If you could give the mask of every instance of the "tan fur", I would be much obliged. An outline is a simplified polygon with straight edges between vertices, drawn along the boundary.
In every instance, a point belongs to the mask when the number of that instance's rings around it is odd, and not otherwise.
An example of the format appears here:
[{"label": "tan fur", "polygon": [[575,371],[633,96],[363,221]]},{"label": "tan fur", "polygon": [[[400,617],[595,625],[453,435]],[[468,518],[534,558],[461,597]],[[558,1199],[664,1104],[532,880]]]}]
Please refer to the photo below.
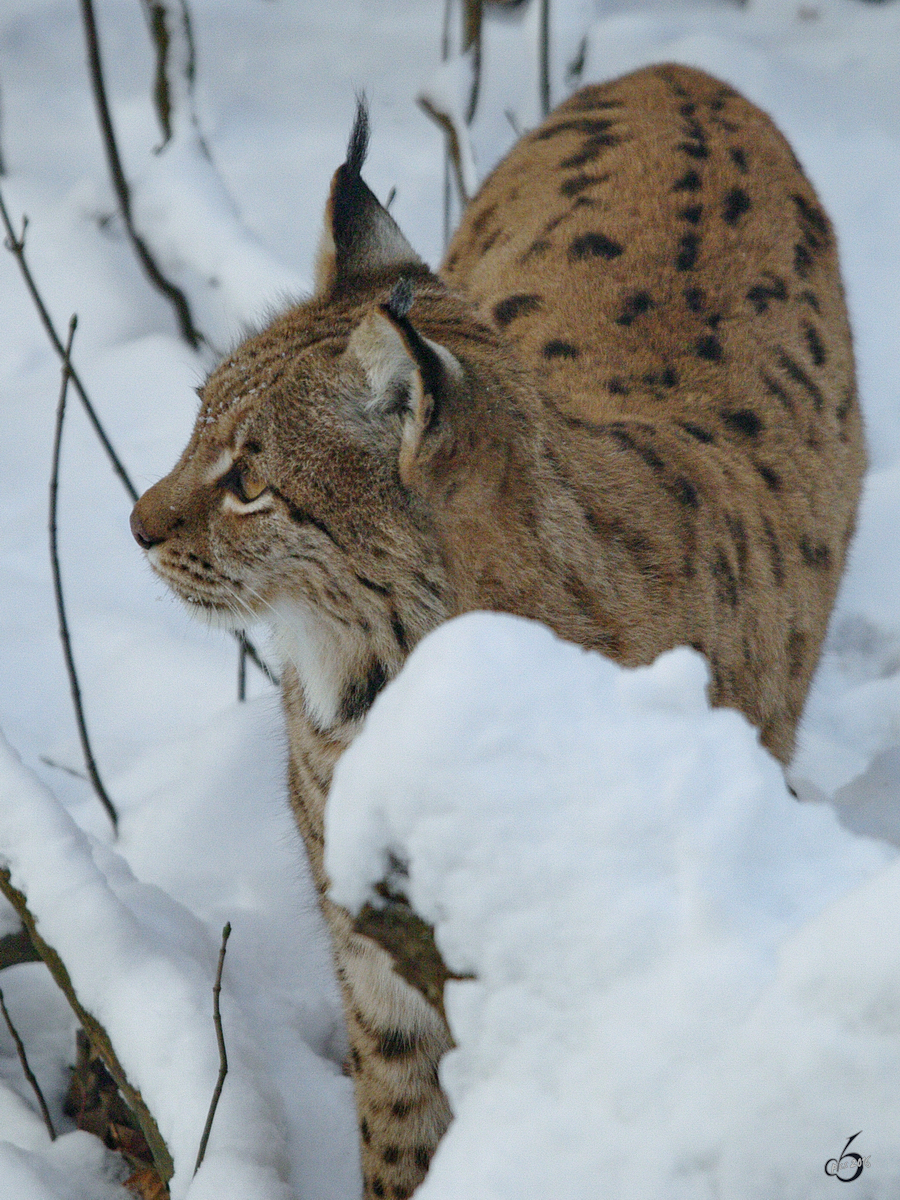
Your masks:
[{"label": "tan fur", "polygon": [[132,526],[157,570],[192,607],[240,624],[250,616],[270,618],[282,645],[292,801],[334,939],[347,1013],[360,1116],[366,1196],[407,1197],[419,1180],[449,1116],[434,1070],[450,1039],[441,1019],[325,896],[323,808],[335,761],[354,736],[373,698],[423,636],[447,617],[477,608],[520,613],[626,664],[641,664],[678,643],[696,646],[711,661],[713,701],[743,710],[774,754],[787,762],[851,537],[865,459],[850,340],[832,229],[789,147],[766,116],[723,84],[697,71],[666,65],[581,91],[515,147],[468,208],[439,278],[429,273],[360,179],[366,127],[356,125],[347,162],[335,175],[317,271],[318,293],[240,347],[208,379],[195,432],[177,467],[137,503]]}]

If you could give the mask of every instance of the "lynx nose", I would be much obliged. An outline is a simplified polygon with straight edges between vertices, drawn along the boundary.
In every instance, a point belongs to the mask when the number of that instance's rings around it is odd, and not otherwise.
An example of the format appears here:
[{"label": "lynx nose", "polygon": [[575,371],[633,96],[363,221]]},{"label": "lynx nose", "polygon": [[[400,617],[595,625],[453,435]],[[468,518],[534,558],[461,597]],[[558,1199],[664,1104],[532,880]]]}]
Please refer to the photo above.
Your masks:
[{"label": "lynx nose", "polygon": [[166,539],[159,537],[154,537],[148,532],[139,512],[139,504],[136,504],[132,511],[130,519],[130,525],[131,531],[136,541],[141,547],[145,551]]}]

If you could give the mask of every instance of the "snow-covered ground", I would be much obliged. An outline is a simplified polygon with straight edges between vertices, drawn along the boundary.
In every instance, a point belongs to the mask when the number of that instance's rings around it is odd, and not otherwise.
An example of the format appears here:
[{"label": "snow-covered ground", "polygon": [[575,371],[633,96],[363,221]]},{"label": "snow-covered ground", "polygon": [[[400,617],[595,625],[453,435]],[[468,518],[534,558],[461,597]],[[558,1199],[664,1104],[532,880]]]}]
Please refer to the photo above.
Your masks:
[{"label": "snow-covered ground", "polygon": [[[813,179],[839,230],[872,461],[858,538],[790,776],[801,806],[739,716],[706,708],[702,661],[683,650],[630,674],[513,619],[472,617],[437,632],[379,700],[364,733],[341,765],[330,815],[334,876],[347,902],[359,901],[389,845],[410,858],[415,901],[433,921],[449,962],[479,979],[450,986],[447,1003],[458,1045],[442,1074],[458,1118],[436,1158],[422,1196],[773,1200],[828,1197],[842,1186],[823,1169],[851,1137],[866,1166],[847,1194],[875,1199],[900,1194],[900,863],[900,567],[895,549],[900,519],[900,95],[900,2],[758,0],[743,8],[557,0],[554,31],[556,100],[584,35],[584,82],[665,58],[694,63],[727,79],[776,116]],[[251,668],[249,703],[237,705],[234,643],[193,624],[148,572],[126,526],[130,505],[73,396],[64,435],[60,527],[62,566],[74,643],[96,756],[122,819],[118,841],[85,780],[58,640],[47,551],[46,508],[58,368],[9,255],[0,264],[0,725],[12,750],[0,745],[0,856],[32,898],[45,937],[61,951],[84,1002],[102,1020],[176,1157],[172,1196],[221,1200],[352,1200],[359,1188],[352,1101],[329,954],[284,795],[284,744],[277,693]],[[358,89],[369,94],[374,135],[366,175],[421,253],[435,263],[442,253],[442,140],[413,100],[439,67],[442,2],[194,0],[200,123],[215,173],[185,131],[163,155],[150,101],[151,55],[135,0],[98,3],[112,108],[135,193],[135,211],[217,348],[309,279],[328,178],[342,156]],[[3,194],[15,222],[28,212],[27,254],[60,330],[78,312],[75,362],[139,490],[170,468],[187,438],[211,352],[196,355],[178,340],[169,308],[144,282],[116,217],[93,113],[75,0],[0,0]],[[14,1200],[104,1200],[121,1195],[117,1162],[61,1114],[76,1024],[42,964],[6,969],[0,984],[62,1136],[50,1144],[5,1028],[0,1028],[0,1196]],[[491,19],[472,155],[482,175],[538,113],[528,16]],[[217,1067],[211,991],[223,923],[232,922],[221,997],[230,1068],[205,1163],[190,1179]]]}]

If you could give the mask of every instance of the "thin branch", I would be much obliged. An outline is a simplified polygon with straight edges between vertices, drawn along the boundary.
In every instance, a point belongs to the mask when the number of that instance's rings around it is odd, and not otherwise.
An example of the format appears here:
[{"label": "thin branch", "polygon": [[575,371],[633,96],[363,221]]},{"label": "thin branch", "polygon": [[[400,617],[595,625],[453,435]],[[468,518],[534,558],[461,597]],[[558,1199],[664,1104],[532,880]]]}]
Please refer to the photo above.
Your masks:
[{"label": "thin branch", "polygon": [[483,0],[464,0],[462,48],[463,53],[472,50],[473,56],[473,65],[471,89],[465,119],[467,124],[471,124],[475,115],[479,97],[481,77]]},{"label": "thin branch", "polygon": [[223,928],[215,982],[213,989],[213,1011],[220,1063],[218,1076],[200,1143],[194,1170],[196,1174],[204,1158],[217,1107],[228,1068],[226,1051],[219,1004],[222,974],[227,942],[231,932],[231,926],[229,921]]},{"label": "thin branch", "polygon": [[41,755],[38,759],[46,765],[54,769],[59,770],[74,777],[87,781],[87,777],[84,773],[77,770],[62,763],[57,762],[47,756]]},{"label": "thin branch", "polygon": [[126,229],[140,263],[151,282],[171,303],[175,311],[181,334],[191,347],[195,349],[205,340],[194,325],[187,300],[183,292],[163,275],[133,223],[130,191],[119,154],[106,94],[98,34],[92,0],[79,0],[86,39],[90,76],[112,182]]},{"label": "thin branch", "polygon": [[67,969],[60,956],[40,935],[34,915],[30,911],[25,895],[12,884],[9,869],[0,867],[0,889],[18,913],[34,945],[77,1017],[91,1043],[115,1082],[124,1100],[135,1116],[148,1144],[158,1173],[165,1182],[174,1174],[174,1163],[156,1122],[138,1090],[131,1085],[103,1026],[81,1003],[75,991]]},{"label": "thin branch", "polygon": [[78,320],[74,315],[70,321],[68,340],[64,352],[60,393],[57,409],[52,460],[49,507],[49,538],[51,562],[60,636],[64,653],[78,730],[87,772],[96,793],[110,818],[114,831],[118,831],[118,814],[107,793],[99,774],[90,744],[67,624],[58,554],[57,527],[57,503],[61,440],[70,370],[71,348]]},{"label": "thin branch", "polygon": [[37,952],[26,929],[23,928],[16,932],[5,935],[0,939],[0,970],[25,963],[41,961],[40,956]]},{"label": "thin branch", "polygon": [[247,642],[245,632],[240,630],[239,635],[238,676],[238,701],[243,703],[246,699],[246,676]]},{"label": "thin branch", "polygon": [[539,79],[540,99],[542,116],[546,117],[549,113],[551,105],[550,62],[550,22],[549,18],[550,0],[539,0],[539,13],[538,51],[539,59]]},{"label": "thin branch", "polygon": [[8,1029],[14,1041],[19,1058],[25,1075],[36,1096],[44,1122],[47,1128],[51,1141],[55,1141],[57,1135],[46,1103],[42,1092],[37,1080],[29,1066],[24,1046],[13,1024],[5,1003],[2,989],[0,989],[0,1008]]},{"label": "thin branch", "polygon": [[[446,253],[450,239],[452,196],[451,181],[450,146],[449,138],[445,131],[444,144],[443,167],[443,248]],[[450,55],[450,41],[451,35],[450,24],[453,0],[445,0],[442,34],[442,61],[446,62]]]},{"label": "thin branch", "polygon": [[[154,103],[163,137],[161,145],[155,149],[158,154],[167,144],[173,136],[173,113],[178,102],[175,93],[182,90],[181,102],[189,102],[191,120],[196,121],[191,100],[196,73],[196,53],[190,12],[186,0],[180,0],[180,26],[178,17],[174,18],[174,29],[170,24],[170,14],[163,0],[141,0],[156,59],[153,92]],[[170,72],[183,87],[173,86]],[[173,65],[172,58],[181,59]]]},{"label": "thin branch", "polygon": [[[6,232],[5,246],[16,258],[23,278],[50,341],[62,363],[67,364],[68,376],[80,399],[85,412],[113,468],[133,503],[138,500],[138,493],[109,439],[90,400],[79,375],[70,360],[39,292],[25,256],[25,236],[28,224],[27,216],[22,218],[22,234],[16,237],[3,197],[0,190],[0,213]],[[272,684],[278,686],[279,680],[264,662],[251,642],[245,639],[247,656]]]},{"label": "thin branch", "polygon": [[[5,246],[16,258],[22,275],[45,329],[55,350],[61,361],[66,362],[66,351],[40,295],[26,260],[24,250],[28,219],[23,216],[21,237],[17,238],[1,193],[0,194],[0,212],[7,235]],[[107,436],[92,405],[80,378],[69,361],[68,374],[78,394],[87,415],[116,473],[134,502],[138,499],[138,493]]]},{"label": "thin branch", "polygon": [[462,155],[462,149],[457,129],[451,117],[436,106],[428,95],[421,95],[416,99],[419,106],[445,131],[447,151],[456,181],[461,207],[465,207],[472,198],[466,184]]}]

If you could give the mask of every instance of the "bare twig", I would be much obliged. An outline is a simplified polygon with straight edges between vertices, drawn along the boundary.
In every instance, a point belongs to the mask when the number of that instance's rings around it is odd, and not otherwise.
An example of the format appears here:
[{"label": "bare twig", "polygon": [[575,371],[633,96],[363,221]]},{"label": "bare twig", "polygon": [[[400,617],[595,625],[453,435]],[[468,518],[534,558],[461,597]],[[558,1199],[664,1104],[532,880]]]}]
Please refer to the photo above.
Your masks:
[{"label": "bare twig", "polygon": [[416,99],[419,106],[445,131],[448,157],[453,169],[457,185],[458,192],[463,208],[472,197],[466,184],[462,156],[462,150],[457,129],[452,119],[448,114],[437,108],[431,98],[426,95],[421,95]]},{"label": "bare twig", "polygon": [[30,911],[25,895],[12,885],[9,869],[0,868],[0,890],[15,908],[33,943],[57,984],[62,991],[95,1049],[118,1087],[123,1098],[137,1119],[151,1152],[156,1169],[163,1180],[168,1182],[174,1171],[173,1160],[154,1118],[138,1090],[131,1085],[103,1026],[81,1003],[75,991],[67,969],[57,951],[41,938],[34,915]]},{"label": "bare twig", "polygon": [[213,989],[213,1011],[220,1063],[218,1075],[198,1151],[194,1171],[195,1175],[204,1159],[208,1141],[228,1067],[219,1003],[222,974],[227,942],[231,932],[231,926],[229,921],[223,928],[215,982]]},{"label": "bare twig", "polygon": [[[28,222],[27,217],[23,217],[21,235],[17,239],[1,192],[0,195],[0,212],[7,235],[5,245],[17,260],[24,280],[49,338],[61,361],[67,361],[65,349],[39,293],[25,256],[25,238]],[[77,372],[69,361],[68,374],[78,394],[87,415],[115,472],[119,477],[134,503],[139,495],[114,449],[102,426]]]},{"label": "bare twig", "polygon": [[171,303],[175,311],[181,335],[192,348],[196,348],[205,340],[194,325],[187,300],[183,292],[163,275],[134,224],[131,208],[131,195],[119,154],[106,94],[98,34],[92,0],[80,0],[87,48],[90,76],[112,182],[126,229],[140,263],[150,281]]},{"label": "bare twig", "polygon": [[107,793],[99,774],[89,740],[66,618],[58,554],[57,533],[57,503],[61,440],[70,370],[71,349],[78,318],[73,316],[70,322],[68,339],[64,351],[61,385],[56,417],[49,502],[49,538],[51,562],[60,636],[64,653],[78,730],[87,772],[96,793],[107,813],[116,832],[118,825],[118,814]]},{"label": "bare twig", "polygon": [[[22,234],[17,238],[1,192],[0,193],[0,213],[6,232],[5,246],[16,258],[22,275],[45,330],[62,363],[67,364],[68,377],[77,393],[87,416],[115,472],[122,483],[132,502],[137,502],[138,492],[109,439],[102,425],[80,377],[68,356],[38,289],[25,255],[25,236],[28,224],[27,216],[22,218]],[[253,644],[245,638],[246,654],[271,683],[278,686],[278,679],[261,658]]]},{"label": "bare twig", "polygon": [[58,762],[42,754],[39,758],[41,762],[50,767],[68,774],[74,777],[87,781],[87,777],[84,773],[66,765]]},{"label": "bare twig", "polygon": [[[196,55],[191,18],[186,0],[180,0],[180,19],[176,16],[173,29],[168,8],[162,0],[141,0],[156,57],[153,96],[163,138],[157,153],[171,140],[173,129],[172,121],[173,111],[178,101],[174,94],[180,90],[190,98],[193,88],[196,71]],[[170,73],[181,77],[182,89],[174,86]]]},{"label": "bare twig", "polygon": [[239,636],[238,675],[238,702],[244,702],[246,698],[246,676],[247,642],[244,631],[240,631]]},{"label": "bare twig", "polygon": [[46,1103],[42,1092],[37,1080],[29,1066],[24,1046],[13,1024],[5,1003],[2,989],[0,989],[0,1007],[8,1029],[14,1041],[20,1062],[27,1080],[35,1093],[46,1128],[52,1141],[56,1139],[56,1132]]},{"label": "bare twig", "polygon": [[481,76],[483,0],[464,0],[462,49],[464,53],[471,49],[473,56],[472,83],[465,119],[467,124],[471,124],[476,112],[479,96]]},{"label": "bare twig", "polygon": [[542,116],[546,117],[550,111],[551,101],[550,68],[550,45],[549,18],[550,0],[538,0],[539,6],[539,25],[538,42],[540,99]]},{"label": "bare twig", "polygon": [[40,956],[35,949],[27,931],[23,928],[17,932],[5,935],[0,940],[0,970],[25,963],[40,961]]}]

